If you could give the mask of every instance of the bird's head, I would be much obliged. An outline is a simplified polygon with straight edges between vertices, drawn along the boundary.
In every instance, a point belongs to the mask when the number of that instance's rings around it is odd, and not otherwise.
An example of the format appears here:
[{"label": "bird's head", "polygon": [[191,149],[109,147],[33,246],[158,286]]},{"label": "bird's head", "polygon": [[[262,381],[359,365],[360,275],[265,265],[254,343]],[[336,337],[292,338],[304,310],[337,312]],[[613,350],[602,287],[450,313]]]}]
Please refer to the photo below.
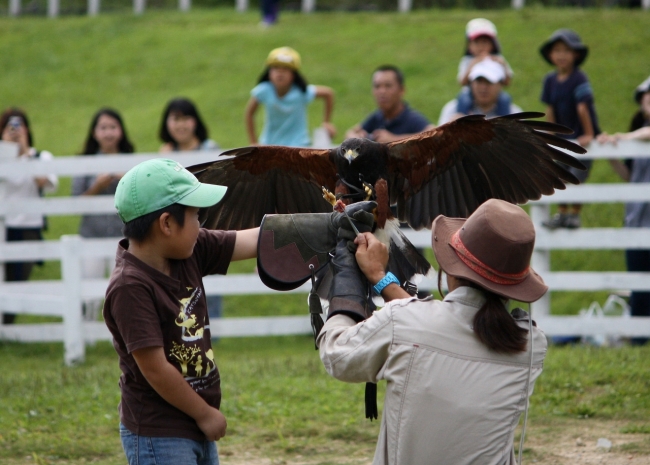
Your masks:
[{"label": "bird's head", "polygon": [[343,155],[346,160],[350,163],[355,160],[358,156],[359,154],[357,150],[353,149],[347,149]]},{"label": "bird's head", "polygon": [[351,138],[346,140],[341,144],[340,148],[339,155],[348,161],[349,165],[359,157],[359,156],[366,152],[366,145],[372,141],[364,139],[355,138]]}]

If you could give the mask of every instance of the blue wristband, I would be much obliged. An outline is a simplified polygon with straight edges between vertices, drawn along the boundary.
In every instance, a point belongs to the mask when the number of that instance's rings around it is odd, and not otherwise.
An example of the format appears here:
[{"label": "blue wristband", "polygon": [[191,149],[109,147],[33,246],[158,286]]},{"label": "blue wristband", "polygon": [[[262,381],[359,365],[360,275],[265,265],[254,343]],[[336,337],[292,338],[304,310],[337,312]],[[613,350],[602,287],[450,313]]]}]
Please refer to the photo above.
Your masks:
[{"label": "blue wristband", "polygon": [[375,285],[373,287],[375,291],[379,296],[385,287],[392,283],[396,283],[399,287],[400,283],[393,273],[387,272],[385,276]]}]

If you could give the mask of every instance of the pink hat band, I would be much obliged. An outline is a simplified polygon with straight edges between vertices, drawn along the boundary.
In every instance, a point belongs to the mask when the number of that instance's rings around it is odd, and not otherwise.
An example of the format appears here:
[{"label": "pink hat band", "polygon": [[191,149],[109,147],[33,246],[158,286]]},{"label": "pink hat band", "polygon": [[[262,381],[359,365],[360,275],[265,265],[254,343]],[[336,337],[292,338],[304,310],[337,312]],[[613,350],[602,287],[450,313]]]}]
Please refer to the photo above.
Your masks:
[{"label": "pink hat band", "polygon": [[460,238],[460,228],[451,236],[450,245],[454,250],[459,259],[468,267],[480,276],[494,283],[504,285],[512,285],[519,284],[524,281],[529,274],[530,267],[528,265],[522,272],[516,273],[504,273],[490,267],[473,255],[467,248]]}]

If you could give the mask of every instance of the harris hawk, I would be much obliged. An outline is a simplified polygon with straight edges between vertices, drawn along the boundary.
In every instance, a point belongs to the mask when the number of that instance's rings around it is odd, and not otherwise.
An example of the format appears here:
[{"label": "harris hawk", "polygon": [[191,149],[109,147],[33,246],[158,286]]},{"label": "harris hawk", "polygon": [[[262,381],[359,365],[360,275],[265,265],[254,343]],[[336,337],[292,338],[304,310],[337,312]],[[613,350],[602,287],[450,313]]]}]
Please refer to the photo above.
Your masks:
[{"label": "harris hawk", "polygon": [[[222,202],[199,213],[204,226],[211,229],[238,230],[260,226],[265,214],[312,213],[331,213],[335,200],[346,203],[370,199],[376,201],[377,232],[386,229],[391,258],[388,268],[402,280],[410,279],[414,274],[427,274],[431,266],[400,231],[397,221],[392,221],[391,205],[395,205],[399,222],[406,222],[414,229],[430,228],[433,220],[440,214],[452,217],[467,217],[483,202],[492,197],[520,205],[566,187],[566,183],[578,184],[579,180],[564,167],[584,168],[582,162],[555,147],[576,153],[585,153],[586,149],[552,133],[573,134],[570,129],[556,124],[530,119],[545,116],[536,111],[486,119],[483,115],[466,116],[431,130],[385,144],[365,139],[347,139],[340,146],[330,149],[297,148],[280,146],[252,146],[226,151],[220,155],[227,158],[187,168],[202,182],[227,186],[228,190]],[[330,191],[335,193],[326,200]]]}]

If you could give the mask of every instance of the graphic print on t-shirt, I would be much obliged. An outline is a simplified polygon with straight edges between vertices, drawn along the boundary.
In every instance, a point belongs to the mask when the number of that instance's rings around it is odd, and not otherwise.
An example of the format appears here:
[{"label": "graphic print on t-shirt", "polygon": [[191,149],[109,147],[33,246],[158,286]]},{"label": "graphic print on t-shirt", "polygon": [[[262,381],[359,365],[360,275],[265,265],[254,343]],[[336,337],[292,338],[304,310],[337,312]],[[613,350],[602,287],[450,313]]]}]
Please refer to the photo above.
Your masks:
[{"label": "graphic print on t-shirt", "polygon": [[[179,300],[180,304],[180,311],[174,323],[181,328],[181,339],[184,341],[189,342],[202,339],[203,335],[204,329],[200,322],[197,321],[196,316],[192,312],[198,299],[201,295],[200,288],[196,288],[189,297],[185,298]],[[188,292],[193,288],[187,288]]]},{"label": "graphic print on t-shirt", "polygon": [[202,294],[201,288],[185,287],[190,296],[179,299],[179,312],[174,322],[180,331],[178,343],[173,340],[168,359],[174,360],[180,368],[182,374],[188,381],[199,378],[208,378],[210,374],[216,370],[212,349],[205,351],[203,342],[205,318],[196,315],[194,311]]}]

